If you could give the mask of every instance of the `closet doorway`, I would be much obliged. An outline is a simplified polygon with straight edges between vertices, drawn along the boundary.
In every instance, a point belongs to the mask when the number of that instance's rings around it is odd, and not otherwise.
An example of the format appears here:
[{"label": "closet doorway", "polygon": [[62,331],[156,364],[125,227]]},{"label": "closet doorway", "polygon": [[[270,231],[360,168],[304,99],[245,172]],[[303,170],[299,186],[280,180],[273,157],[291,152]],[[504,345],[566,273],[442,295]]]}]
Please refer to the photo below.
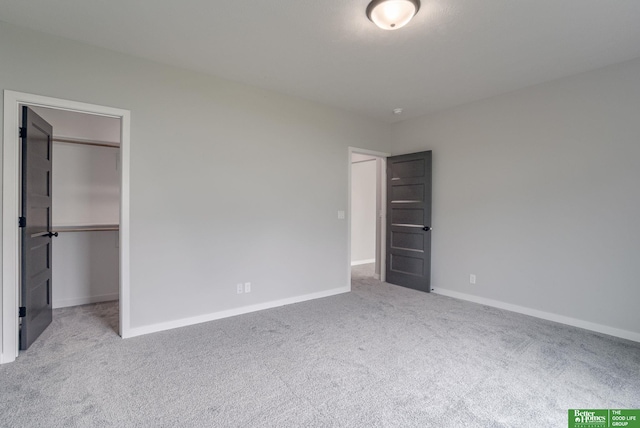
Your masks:
[{"label": "closet doorway", "polygon": [[355,279],[370,278],[385,281],[385,210],[386,188],[384,184],[386,175],[386,159],[388,154],[363,149],[349,148],[349,253],[350,257],[349,270],[349,285],[353,274]]},{"label": "closet doorway", "polygon": [[[52,214],[50,231],[51,241],[51,309],[102,302],[119,300],[119,251],[120,175],[119,171],[121,130],[120,119],[77,112],[34,106],[25,106],[53,127],[51,166]],[[29,320],[29,306],[23,293],[30,288],[22,277],[22,297],[20,307],[27,309],[22,319],[20,349],[27,349],[30,343],[25,332],[31,330],[25,327]],[[24,272],[26,263],[23,249],[21,263]],[[29,176],[23,172],[23,190],[25,178]]]},{"label": "closet doorway", "polygon": [[129,329],[129,238],[128,230],[129,214],[129,111],[15,92],[5,91],[3,166],[3,266],[2,363],[13,361],[18,355],[19,324],[18,320],[21,303],[19,232],[12,220],[21,215],[20,145],[18,131],[23,106],[27,106],[53,127],[52,150],[52,209],[51,234],[59,236],[53,237],[51,265],[52,275],[51,305],[55,308],[105,301],[119,300],[119,334],[125,338]]}]

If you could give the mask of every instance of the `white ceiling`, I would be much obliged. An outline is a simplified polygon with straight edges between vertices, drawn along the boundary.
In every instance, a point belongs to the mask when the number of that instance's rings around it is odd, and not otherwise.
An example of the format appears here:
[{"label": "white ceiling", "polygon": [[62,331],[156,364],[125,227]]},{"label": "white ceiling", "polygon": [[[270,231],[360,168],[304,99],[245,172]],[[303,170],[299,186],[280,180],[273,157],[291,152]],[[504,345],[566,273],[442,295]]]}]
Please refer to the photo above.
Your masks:
[{"label": "white ceiling", "polygon": [[[93,1],[80,0],[0,0],[0,20],[118,51],[222,77],[326,104],[391,122],[417,116],[546,81],[619,62],[640,57],[640,0],[423,0],[419,13],[407,27],[396,31],[383,31],[374,26],[364,15],[368,0],[126,0]],[[391,110],[401,106],[405,112],[397,117]]]}]

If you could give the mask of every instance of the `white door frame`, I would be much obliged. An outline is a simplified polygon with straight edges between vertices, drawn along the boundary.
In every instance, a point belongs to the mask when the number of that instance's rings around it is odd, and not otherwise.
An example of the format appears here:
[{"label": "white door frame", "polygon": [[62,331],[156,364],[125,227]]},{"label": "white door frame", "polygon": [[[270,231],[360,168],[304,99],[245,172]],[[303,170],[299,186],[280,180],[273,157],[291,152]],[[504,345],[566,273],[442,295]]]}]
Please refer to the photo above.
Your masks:
[{"label": "white door frame", "polygon": [[380,280],[384,282],[386,279],[386,271],[385,267],[386,259],[386,158],[392,154],[353,147],[348,147],[348,179],[347,230],[347,275],[349,291],[351,288],[351,223],[352,215],[351,211],[352,167],[352,157],[353,153],[373,156],[381,160],[382,166],[380,174],[376,173],[378,185],[380,185],[380,189],[376,196],[381,198],[380,211],[376,213],[376,221],[380,235],[376,241],[380,243],[380,248],[376,248],[376,262],[380,267]]},{"label": "white door frame", "polygon": [[129,216],[130,168],[130,111],[121,109],[19,92],[4,89],[4,108],[2,160],[2,272],[0,287],[1,291],[0,295],[2,312],[0,334],[1,351],[0,356],[0,364],[15,361],[19,351],[18,340],[19,330],[18,313],[19,291],[19,230],[18,226],[20,186],[21,182],[19,162],[19,137],[20,105],[25,104],[117,118],[121,120],[121,145],[120,149],[121,163],[120,224],[119,228],[120,248],[120,277],[119,291],[120,335],[124,338],[129,337],[130,327],[130,220]]}]

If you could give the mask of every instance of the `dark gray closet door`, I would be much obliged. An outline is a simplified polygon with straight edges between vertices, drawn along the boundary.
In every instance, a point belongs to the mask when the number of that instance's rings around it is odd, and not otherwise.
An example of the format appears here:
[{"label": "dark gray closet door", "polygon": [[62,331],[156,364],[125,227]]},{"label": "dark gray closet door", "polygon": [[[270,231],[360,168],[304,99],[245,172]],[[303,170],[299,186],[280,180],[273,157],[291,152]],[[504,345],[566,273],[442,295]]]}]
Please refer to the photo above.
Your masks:
[{"label": "dark gray closet door", "polygon": [[431,241],[431,179],[432,151],[387,157],[387,233],[386,256],[386,282],[430,293]]},{"label": "dark gray closet door", "polygon": [[25,105],[22,109],[22,127],[21,131],[22,151],[22,205],[21,220],[21,304],[22,320],[20,330],[20,349],[25,350],[33,343],[52,321],[52,238],[51,230],[52,212],[52,126]]}]

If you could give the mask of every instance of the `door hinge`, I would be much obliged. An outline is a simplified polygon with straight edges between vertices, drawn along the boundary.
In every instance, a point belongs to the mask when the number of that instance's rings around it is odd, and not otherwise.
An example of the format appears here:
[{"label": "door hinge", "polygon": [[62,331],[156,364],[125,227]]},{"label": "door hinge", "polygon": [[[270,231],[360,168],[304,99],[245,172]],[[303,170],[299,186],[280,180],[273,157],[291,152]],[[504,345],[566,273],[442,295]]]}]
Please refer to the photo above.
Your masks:
[{"label": "door hinge", "polygon": [[26,316],[26,307],[19,307],[19,317],[22,318]]},{"label": "door hinge", "polygon": [[20,127],[19,130],[19,137],[21,138],[25,138],[26,136],[26,128],[24,127]]},{"label": "door hinge", "polygon": [[19,227],[22,228],[26,227],[26,217],[19,217]]}]

